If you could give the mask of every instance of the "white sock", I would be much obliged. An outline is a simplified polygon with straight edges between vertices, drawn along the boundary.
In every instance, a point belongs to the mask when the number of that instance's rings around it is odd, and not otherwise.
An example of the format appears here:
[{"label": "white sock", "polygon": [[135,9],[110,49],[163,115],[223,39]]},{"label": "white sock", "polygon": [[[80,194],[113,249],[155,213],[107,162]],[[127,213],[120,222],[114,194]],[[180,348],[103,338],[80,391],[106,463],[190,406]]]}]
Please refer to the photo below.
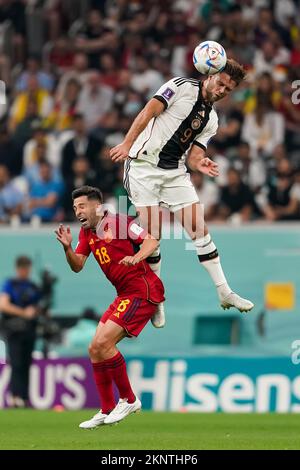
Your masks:
[{"label": "white sock", "polygon": [[147,259],[147,261],[153,272],[160,278],[161,268],[161,261],[160,250],[160,246],[158,246],[154,251]]},{"label": "white sock", "polygon": [[[153,272],[160,278],[161,268],[161,263],[160,246],[158,246],[154,251],[147,259],[147,261]],[[164,309],[163,304],[164,303],[160,303],[159,305],[158,303],[158,310],[155,312],[157,313]]]},{"label": "white sock", "polygon": [[206,269],[215,285],[219,296],[225,296],[232,292],[231,288],[229,286],[223,271],[217,249],[209,234],[208,234],[202,238],[194,240],[199,260],[205,269]]}]

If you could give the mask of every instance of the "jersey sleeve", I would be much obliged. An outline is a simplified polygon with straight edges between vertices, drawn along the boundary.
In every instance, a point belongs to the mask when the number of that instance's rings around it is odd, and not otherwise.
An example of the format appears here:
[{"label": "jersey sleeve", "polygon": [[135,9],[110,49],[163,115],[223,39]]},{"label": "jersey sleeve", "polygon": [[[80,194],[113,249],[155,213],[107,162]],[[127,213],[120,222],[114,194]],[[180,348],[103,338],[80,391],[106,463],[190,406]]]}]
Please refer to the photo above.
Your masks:
[{"label": "jersey sleeve", "polygon": [[128,227],[128,238],[136,244],[141,244],[147,235],[147,231],[145,230],[134,221],[130,221]]},{"label": "jersey sleeve", "polygon": [[204,150],[206,150],[210,140],[217,133],[218,125],[218,118],[217,114],[213,108],[210,114],[209,120],[207,124],[201,133],[194,139],[193,144],[197,145],[198,146]]},{"label": "jersey sleeve", "polygon": [[3,293],[9,295],[11,298],[12,294],[12,285],[10,280],[6,280],[6,282],[5,280],[1,287],[1,293]]},{"label": "jersey sleeve", "polygon": [[91,251],[88,241],[83,229],[81,228],[80,232],[79,233],[79,238],[75,251],[76,254],[80,254],[84,255],[88,257]]},{"label": "jersey sleeve", "polygon": [[174,81],[176,77],[175,78],[170,80],[162,85],[159,89],[155,94],[153,98],[154,98],[160,101],[164,104],[165,109],[169,108],[178,98],[179,96],[180,90],[179,88]]}]

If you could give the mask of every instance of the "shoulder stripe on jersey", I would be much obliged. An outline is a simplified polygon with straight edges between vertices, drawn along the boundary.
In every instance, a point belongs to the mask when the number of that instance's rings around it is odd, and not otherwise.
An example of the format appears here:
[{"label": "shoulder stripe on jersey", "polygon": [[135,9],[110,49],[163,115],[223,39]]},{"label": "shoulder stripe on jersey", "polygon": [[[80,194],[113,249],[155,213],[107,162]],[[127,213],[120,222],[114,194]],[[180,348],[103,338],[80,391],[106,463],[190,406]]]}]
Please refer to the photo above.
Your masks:
[{"label": "shoulder stripe on jersey", "polygon": [[180,86],[188,83],[189,84],[194,86],[199,87],[199,82],[194,82],[187,80],[185,80],[181,82],[176,84],[178,88],[179,86],[180,88]]},{"label": "shoulder stripe on jersey", "polygon": [[179,78],[175,78],[174,81],[175,83],[179,81],[186,80],[194,81],[198,83],[200,82],[197,79],[185,77],[177,77]]},{"label": "shoulder stripe on jersey", "polygon": [[186,81],[184,82],[183,82],[179,84],[177,84],[177,87],[181,87],[180,86],[185,84],[188,83],[193,86],[198,87],[199,87],[199,83],[195,83]]},{"label": "shoulder stripe on jersey", "polygon": [[178,86],[183,85],[181,84],[188,83],[193,84],[197,86],[199,86],[199,84],[200,82],[196,80],[192,79],[181,78],[181,79],[174,80],[174,83]]}]

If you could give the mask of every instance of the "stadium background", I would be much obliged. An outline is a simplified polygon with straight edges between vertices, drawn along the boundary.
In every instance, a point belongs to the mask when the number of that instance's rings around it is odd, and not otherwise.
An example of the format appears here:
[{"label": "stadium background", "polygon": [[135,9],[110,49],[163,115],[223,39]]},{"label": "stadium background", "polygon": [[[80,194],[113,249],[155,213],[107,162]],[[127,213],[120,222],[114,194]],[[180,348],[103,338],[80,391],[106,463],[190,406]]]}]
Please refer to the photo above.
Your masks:
[{"label": "stadium background", "polygon": [[[162,241],[163,268],[162,275],[167,291],[167,327],[158,332],[149,325],[138,340],[126,340],[121,348],[129,362],[129,372],[145,408],[159,411],[300,412],[299,260],[300,180],[300,107],[295,83],[300,77],[300,38],[299,1],[164,1],[72,1],[2,1],[0,5],[0,77],[6,85],[6,99],[0,105],[0,282],[13,273],[14,258],[20,254],[28,254],[34,259],[34,278],[39,281],[41,271],[46,268],[57,278],[51,310],[53,319],[63,328],[60,343],[49,343],[49,359],[36,361],[32,368],[30,396],[33,407],[45,409],[59,405],[74,410],[97,405],[93,384],[89,383],[86,351],[93,324],[78,318],[87,307],[99,313],[111,302],[113,292],[91,259],[79,277],[69,271],[53,231],[59,221],[70,221],[75,238],[78,232],[70,207],[70,190],[84,183],[96,184],[103,190],[106,202],[117,208],[119,196],[125,196],[122,187],[122,169],[112,165],[108,157],[108,148],[120,142],[137,112],[162,83],[173,76],[197,76],[191,61],[193,47],[205,38],[220,41],[230,56],[242,62],[248,70],[248,80],[218,106],[220,121],[219,132],[209,147],[209,155],[220,164],[221,175],[215,182],[193,175],[200,199],[207,204],[207,218],[222,256],[224,267],[233,288],[256,303],[250,315],[220,311],[214,289],[189,247],[188,240],[175,238]],[[0,366],[0,408],[8,405],[9,366]],[[36,197],[47,199],[48,192],[58,195],[46,209],[35,204]],[[36,358],[42,357],[43,341],[38,340]]]}]

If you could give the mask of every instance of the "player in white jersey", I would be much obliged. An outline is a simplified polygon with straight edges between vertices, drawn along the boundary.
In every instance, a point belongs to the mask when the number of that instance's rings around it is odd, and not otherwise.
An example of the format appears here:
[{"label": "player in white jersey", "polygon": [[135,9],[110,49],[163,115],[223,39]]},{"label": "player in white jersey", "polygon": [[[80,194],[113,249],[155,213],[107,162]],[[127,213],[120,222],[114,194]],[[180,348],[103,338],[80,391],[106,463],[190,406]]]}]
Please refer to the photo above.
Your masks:
[{"label": "player in white jersey", "polygon": [[[212,177],[218,176],[218,165],[204,155],[210,139],[217,133],[218,119],[213,103],[228,95],[245,78],[245,72],[242,66],[232,59],[228,59],[225,69],[220,73],[208,77],[203,82],[193,79],[177,77],[165,83],[137,116],[122,143],[111,149],[110,153],[113,161],[118,162],[126,160],[125,166],[124,185],[132,202],[135,206],[142,224],[159,240],[160,234],[160,224],[159,205],[164,203],[182,224],[194,242],[199,260],[206,269],[216,286],[222,308],[236,307],[242,312],[250,311],[254,303],[239,296],[231,290],[224,275],[217,249],[211,238],[204,220],[203,210],[189,176],[185,163],[186,156],[191,170],[201,172]],[[160,275],[160,253],[158,249],[148,261],[156,274]],[[157,327],[163,327],[165,322],[162,304],[151,322]]]}]

